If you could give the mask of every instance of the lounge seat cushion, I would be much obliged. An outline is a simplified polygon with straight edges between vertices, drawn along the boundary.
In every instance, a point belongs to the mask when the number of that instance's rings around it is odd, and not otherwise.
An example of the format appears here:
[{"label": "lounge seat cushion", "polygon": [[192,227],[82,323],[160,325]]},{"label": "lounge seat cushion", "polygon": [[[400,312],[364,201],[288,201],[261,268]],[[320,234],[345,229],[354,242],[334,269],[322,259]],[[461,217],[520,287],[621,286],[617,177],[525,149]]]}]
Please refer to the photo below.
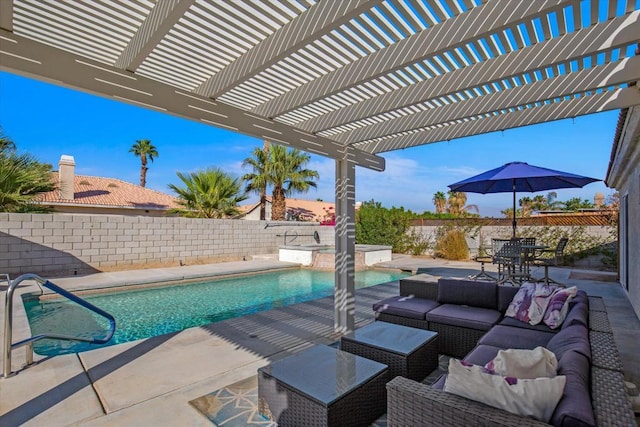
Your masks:
[{"label": "lounge seat cushion", "polygon": [[427,313],[426,318],[429,322],[434,322],[449,325],[484,331],[488,331],[500,319],[501,315],[497,310],[453,304],[442,304]]},{"label": "lounge seat cushion", "polygon": [[554,426],[569,427],[592,427],[596,425],[593,410],[591,404],[589,382],[590,368],[588,359],[578,352],[572,351],[567,351],[558,362],[558,375],[562,375],[566,377],[566,381],[563,396],[556,407],[550,421]]},{"label": "lounge seat cushion", "polygon": [[546,348],[553,352],[559,361],[567,351],[575,351],[583,355],[589,360],[591,360],[591,352],[589,340],[588,329],[584,326],[580,324],[575,324],[563,329],[552,337],[547,344]]},{"label": "lounge seat cushion", "polygon": [[532,325],[526,322],[523,322],[517,319],[509,317],[505,317],[498,323],[501,325],[521,328],[551,333],[557,332],[557,330],[553,330],[543,323],[540,323],[536,325]]},{"label": "lounge seat cushion", "polygon": [[475,307],[491,309],[497,309],[497,284],[492,282],[488,282],[441,278],[438,282],[438,301],[442,304],[448,304],[467,305]]},{"label": "lounge seat cushion", "polygon": [[550,339],[557,334],[552,333],[513,327],[510,326],[496,325],[486,334],[479,340],[478,344],[493,346],[505,349],[511,348],[522,349],[533,349],[538,346],[546,346]]},{"label": "lounge seat cushion", "polygon": [[484,366],[495,358],[498,353],[502,348],[493,346],[483,345],[478,345],[469,353],[465,356],[463,360],[469,363],[476,365]]},{"label": "lounge seat cushion", "polygon": [[411,297],[399,296],[394,296],[378,302],[373,305],[374,311],[382,313],[391,314],[403,317],[422,320],[425,320],[426,313],[440,305],[436,301]]}]

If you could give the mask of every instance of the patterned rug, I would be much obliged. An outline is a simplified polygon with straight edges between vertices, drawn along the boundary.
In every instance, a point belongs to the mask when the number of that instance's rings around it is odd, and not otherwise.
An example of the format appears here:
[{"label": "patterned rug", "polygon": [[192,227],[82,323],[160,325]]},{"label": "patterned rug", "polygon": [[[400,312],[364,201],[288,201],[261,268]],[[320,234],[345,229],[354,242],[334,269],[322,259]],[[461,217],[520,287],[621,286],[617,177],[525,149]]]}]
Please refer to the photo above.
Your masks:
[{"label": "patterned rug", "polygon": [[[255,375],[188,402],[210,420],[214,425],[222,427],[263,426],[277,426],[277,424],[261,416],[258,410],[258,404],[257,375]],[[441,355],[439,361],[439,368],[434,371],[422,382],[426,384],[432,384],[447,369],[449,358]],[[372,427],[387,427],[386,413],[370,426]]]}]

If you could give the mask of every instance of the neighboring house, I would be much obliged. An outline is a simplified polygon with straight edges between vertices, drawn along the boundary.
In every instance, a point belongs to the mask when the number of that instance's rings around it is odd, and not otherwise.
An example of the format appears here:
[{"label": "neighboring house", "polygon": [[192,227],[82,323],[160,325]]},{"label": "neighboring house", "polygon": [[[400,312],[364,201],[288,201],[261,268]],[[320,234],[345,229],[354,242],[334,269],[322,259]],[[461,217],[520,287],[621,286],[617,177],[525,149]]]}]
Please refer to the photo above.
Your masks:
[{"label": "neighboring house", "polygon": [[[286,198],[286,220],[310,221],[317,222],[332,221],[335,217],[335,204],[330,202],[307,200],[302,199]],[[239,206],[242,213],[238,218],[249,220],[260,220],[260,202],[250,205]],[[268,196],[266,206],[266,219],[270,221],[272,202]]]},{"label": "neighboring house", "polygon": [[111,178],[80,175],[75,175],[75,162],[72,156],[62,155],[59,164],[59,172],[52,172],[52,179],[56,187],[54,191],[44,193],[38,197],[37,203],[50,207],[54,212],[69,213],[105,214],[152,216],[165,216],[168,209],[180,207],[175,197],[120,180]]},{"label": "neighboring house", "polygon": [[640,316],[640,254],[640,105],[621,110],[618,122],[605,183],[619,192],[619,271],[620,283],[628,291],[630,300],[636,312]]}]

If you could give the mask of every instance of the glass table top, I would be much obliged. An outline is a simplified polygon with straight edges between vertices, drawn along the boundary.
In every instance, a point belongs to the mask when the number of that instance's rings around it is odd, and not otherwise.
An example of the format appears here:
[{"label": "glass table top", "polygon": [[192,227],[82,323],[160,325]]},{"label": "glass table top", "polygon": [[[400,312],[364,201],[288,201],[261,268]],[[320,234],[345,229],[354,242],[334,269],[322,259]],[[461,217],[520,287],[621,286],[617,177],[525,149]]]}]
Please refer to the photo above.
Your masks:
[{"label": "glass table top", "polygon": [[313,399],[323,404],[328,405],[347,393],[357,388],[382,372],[387,369],[386,365],[327,346],[318,345],[259,369],[283,383],[298,390]]},{"label": "glass table top", "polygon": [[409,354],[437,336],[436,332],[403,326],[380,321],[377,321],[344,336],[343,338],[398,353]]}]

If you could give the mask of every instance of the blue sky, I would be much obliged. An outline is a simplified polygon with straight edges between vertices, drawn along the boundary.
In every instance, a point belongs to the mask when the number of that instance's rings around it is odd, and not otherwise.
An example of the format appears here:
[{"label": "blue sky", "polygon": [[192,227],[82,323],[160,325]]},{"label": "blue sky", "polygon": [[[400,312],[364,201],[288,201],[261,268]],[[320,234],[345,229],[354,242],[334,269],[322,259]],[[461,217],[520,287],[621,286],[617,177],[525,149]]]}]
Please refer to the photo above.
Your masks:
[{"label": "blue sky", "polygon": [[[147,176],[147,187],[169,193],[168,183],[179,183],[175,172],[189,172],[210,167],[219,167],[237,176],[245,173],[240,164],[256,146],[262,146],[262,140],[154,111],[7,73],[0,72],[0,122],[5,134],[12,138],[21,152],[29,152],[41,161],[51,163],[55,170],[62,153],[75,156],[77,174],[111,177],[139,184],[140,160],[128,151],[137,139],[149,139],[158,148],[159,156],[151,165]],[[433,209],[432,197],[436,191],[448,191],[447,185],[512,161],[524,161],[534,165],[605,179],[618,114],[617,110],[582,117],[433,144],[382,154],[387,162],[386,171],[381,173],[359,168],[356,175],[357,201],[376,199],[386,206],[402,206],[417,212]],[[296,196],[300,198],[334,200],[334,160],[312,155],[309,167],[320,172],[318,189]],[[511,206],[511,194],[480,195],[468,193],[468,203],[479,205],[481,215],[501,217],[500,211]],[[559,201],[577,197],[593,200],[596,191],[608,196],[614,191],[598,181],[581,189],[557,190]],[[518,198],[531,194],[518,192]]]}]

